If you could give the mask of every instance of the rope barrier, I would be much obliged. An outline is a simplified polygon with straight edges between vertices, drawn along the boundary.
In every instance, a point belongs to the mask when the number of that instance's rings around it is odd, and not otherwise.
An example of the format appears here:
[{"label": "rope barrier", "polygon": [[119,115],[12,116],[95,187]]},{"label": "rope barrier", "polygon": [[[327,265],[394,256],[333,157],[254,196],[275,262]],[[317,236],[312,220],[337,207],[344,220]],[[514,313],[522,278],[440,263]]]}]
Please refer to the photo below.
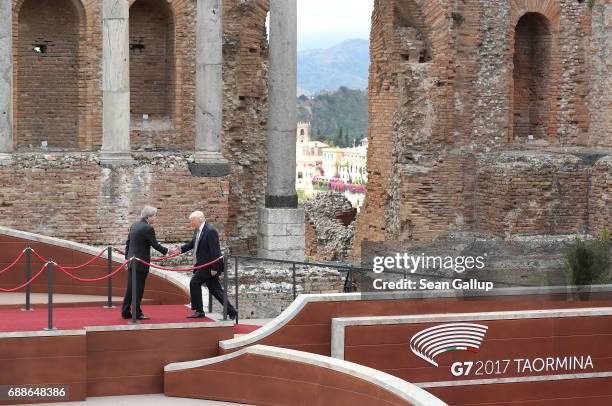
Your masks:
[{"label": "rope barrier", "polygon": [[48,263],[45,263],[41,269],[28,281],[21,285],[15,288],[8,289],[0,288],[0,292],[14,292],[26,287],[27,286],[35,281],[42,273],[47,267]]},{"label": "rope barrier", "polygon": [[[168,259],[174,258],[182,254],[180,253],[176,253],[178,254],[174,254],[160,257],[156,257],[151,259],[151,262],[160,262],[165,260]],[[125,255],[127,253],[126,252],[118,248],[114,248],[112,249],[121,255]]]},{"label": "rope barrier", "polygon": [[[88,266],[98,259],[103,256],[107,249],[101,250],[98,254],[86,262],[82,264],[73,266],[64,266],[61,268],[65,271],[73,271],[82,269]],[[12,263],[3,269],[0,270],[0,275],[8,271],[14,267],[24,255],[27,248],[26,248],[16,257]],[[176,254],[153,258],[152,257],[151,262],[159,262],[179,256],[181,253]],[[29,248],[32,254],[39,260],[44,263],[48,262],[49,260],[40,255],[35,249]],[[114,248],[115,251],[125,256],[125,252],[117,248]]]},{"label": "rope barrier", "polygon": [[59,265],[54,263],[58,268],[62,272],[69,276],[71,278],[81,282],[95,282],[100,281],[114,277],[119,272],[126,267],[130,260],[126,260],[119,268],[111,273],[106,275],[102,277],[94,278],[82,278],[75,275],[69,272],[66,267],[63,267]]},{"label": "rope barrier", "polygon": [[222,256],[210,262],[196,267],[188,268],[172,268],[164,267],[150,263],[149,263],[138,258],[135,259],[137,260],[143,264],[157,269],[168,271],[179,272],[184,272],[196,270],[209,266],[218,262],[224,257]]},{"label": "rope barrier", "polygon": [[[14,292],[26,287],[35,281],[47,267],[50,262],[57,266],[59,270],[71,278],[81,282],[96,282],[112,278],[122,270],[130,263],[131,259],[127,260],[118,268],[114,271],[101,277],[95,278],[82,278],[69,272],[72,270],[78,270],[84,268],[92,263],[103,255],[106,249],[103,250],[97,255],[85,263],[77,266],[62,266],[52,261],[48,261],[34,250],[30,248],[35,257],[44,263],[41,269],[29,280],[23,284],[11,289],[0,288],[0,292]],[[210,266],[220,261],[224,257],[222,256],[205,264],[194,267],[186,268],[170,268],[151,263],[138,258],[133,258],[143,264],[160,270],[176,272],[185,272],[197,270]],[[11,269],[24,256],[26,249],[24,249],[10,265],[0,271],[1,274]],[[177,257],[180,253],[163,257],[153,258],[151,262]],[[115,248],[114,250],[124,254],[120,249]]]},{"label": "rope barrier", "polygon": [[[85,263],[80,265],[74,266],[65,266],[64,269],[69,270],[78,270],[83,268],[89,265],[95,261],[95,260],[100,258],[106,252],[106,248],[94,257]],[[47,262],[49,260],[39,255],[36,251],[32,249],[33,255],[39,259],[39,260],[43,262]]]},{"label": "rope barrier", "polygon": [[41,261],[45,263],[49,260],[43,257],[39,254],[33,249],[31,249],[31,251],[35,257],[36,257]]},{"label": "rope barrier", "polygon": [[105,247],[98,255],[94,257],[90,260],[83,264],[76,266],[69,266],[63,267],[64,269],[69,270],[78,270],[83,268],[89,265],[95,261],[97,259],[101,258],[103,254],[108,250]]},{"label": "rope barrier", "polygon": [[25,248],[14,261],[8,266],[0,271],[0,275],[12,268],[23,256],[25,253]]},{"label": "rope barrier", "polygon": [[152,262],[160,262],[169,259],[177,257],[181,255],[181,253],[177,253],[177,254],[168,255],[160,257],[156,257],[151,259]]}]

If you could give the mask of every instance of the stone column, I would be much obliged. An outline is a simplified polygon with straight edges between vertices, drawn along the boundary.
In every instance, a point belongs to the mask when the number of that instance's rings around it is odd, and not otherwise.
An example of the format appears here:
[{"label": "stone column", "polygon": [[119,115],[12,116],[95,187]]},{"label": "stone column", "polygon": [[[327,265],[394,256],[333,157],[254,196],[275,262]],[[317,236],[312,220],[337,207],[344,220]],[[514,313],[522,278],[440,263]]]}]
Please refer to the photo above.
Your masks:
[{"label": "stone column", "polygon": [[303,260],[304,256],[304,211],[297,208],[297,194],[295,188],[296,160],[297,120],[296,100],[297,94],[297,0],[273,0],[271,4],[270,18],[269,63],[269,113],[267,137],[268,165],[265,208],[259,209],[258,255],[269,258]]},{"label": "stone column", "polygon": [[12,1],[0,1],[0,161],[8,161],[12,158],[10,154],[13,150],[12,119],[12,72],[13,68],[12,61]]},{"label": "stone column", "polygon": [[223,158],[221,141],[223,97],[223,84],[222,71],[223,57],[222,53],[223,37],[222,0],[197,0],[196,53],[196,132],[195,161],[196,175],[203,176],[226,176],[229,172],[229,165],[227,160]]},{"label": "stone column", "polygon": [[128,0],[103,0],[103,142],[100,157],[100,163],[110,165],[121,165],[134,163],[130,151],[130,93],[129,70],[129,7]]}]

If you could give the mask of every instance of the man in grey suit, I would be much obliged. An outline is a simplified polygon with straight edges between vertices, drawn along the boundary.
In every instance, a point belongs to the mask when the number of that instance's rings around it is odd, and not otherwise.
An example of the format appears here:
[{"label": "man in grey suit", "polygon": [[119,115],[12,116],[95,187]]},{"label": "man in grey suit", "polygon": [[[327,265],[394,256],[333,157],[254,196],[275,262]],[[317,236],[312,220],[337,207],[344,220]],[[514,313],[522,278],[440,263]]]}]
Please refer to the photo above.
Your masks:
[{"label": "man in grey suit", "polygon": [[[141,213],[141,219],[130,227],[129,233],[126,243],[125,256],[126,260],[135,257],[147,262],[151,259],[150,251],[152,247],[164,255],[168,253],[168,248],[164,247],[157,241],[154,228],[152,226],[156,219],[157,213],[157,209],[150,206],[145,206]],[[127,287],[123,302],[121,315],[125,319],[133,318],[129,308],[132,307],[132,311],[136,311],[137,318],[140,320],[147,320],[150,318],[143,314],[140,306],[144,291],[146,279],[149,272],[149,266],[137,261],[132,270],[133,263],[129,263],[128,272]],[[136,278],[137,296],[132,306],[132,272],[136,272]]]}]

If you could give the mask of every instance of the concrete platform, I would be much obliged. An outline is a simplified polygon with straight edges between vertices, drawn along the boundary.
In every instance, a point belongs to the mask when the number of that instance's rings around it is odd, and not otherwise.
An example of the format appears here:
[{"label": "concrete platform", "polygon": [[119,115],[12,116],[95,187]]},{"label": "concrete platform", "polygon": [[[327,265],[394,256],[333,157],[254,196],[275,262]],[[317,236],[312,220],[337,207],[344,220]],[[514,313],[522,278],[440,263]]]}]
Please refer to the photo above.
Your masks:
[{"label": "concrete platform", "polygon": [[156,394],[154,395],[120,396],[104,397],[95,397],[89,398],[85,401],[50,403],[37,403],[40,405],[67,406],[85,405],[90,406],[104,406],[108,405],[119,406],[190,406],[224,406],[245,405],[243,404],[211,401],[209,400],[168,397],[162,394]]},{"label": "concrete platform", "polygon": [[[53,294],[53,302],[57,305],[73,303],[78,304],[86,304],[107,303],[107,296],[84,295],[62,294]],[[3,292],[0,296],[0,306],[16,306],[25,304],[25,293],[21,292],[15,293],[7,293]],[[47,304],[48,298],[47,293],[31,293],[30,300],[32,305],[41,304]],[[124,297],[113,296],[112,301],[115,303],[121,303]],[[144,302],[146,303],[146,298]]]}]

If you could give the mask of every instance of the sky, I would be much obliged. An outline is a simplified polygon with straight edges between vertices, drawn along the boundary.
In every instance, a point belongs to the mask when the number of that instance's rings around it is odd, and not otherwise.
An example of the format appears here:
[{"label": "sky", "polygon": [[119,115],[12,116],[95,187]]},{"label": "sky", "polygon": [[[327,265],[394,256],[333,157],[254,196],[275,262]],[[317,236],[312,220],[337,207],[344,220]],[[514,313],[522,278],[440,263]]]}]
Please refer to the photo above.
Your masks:
[{"label": "sky", "polygon": [[297,0],[298,6],[298,50],[318,48],[328,48],[345,40],[357,38],[369,39],[372,12],[374,0]]}]

